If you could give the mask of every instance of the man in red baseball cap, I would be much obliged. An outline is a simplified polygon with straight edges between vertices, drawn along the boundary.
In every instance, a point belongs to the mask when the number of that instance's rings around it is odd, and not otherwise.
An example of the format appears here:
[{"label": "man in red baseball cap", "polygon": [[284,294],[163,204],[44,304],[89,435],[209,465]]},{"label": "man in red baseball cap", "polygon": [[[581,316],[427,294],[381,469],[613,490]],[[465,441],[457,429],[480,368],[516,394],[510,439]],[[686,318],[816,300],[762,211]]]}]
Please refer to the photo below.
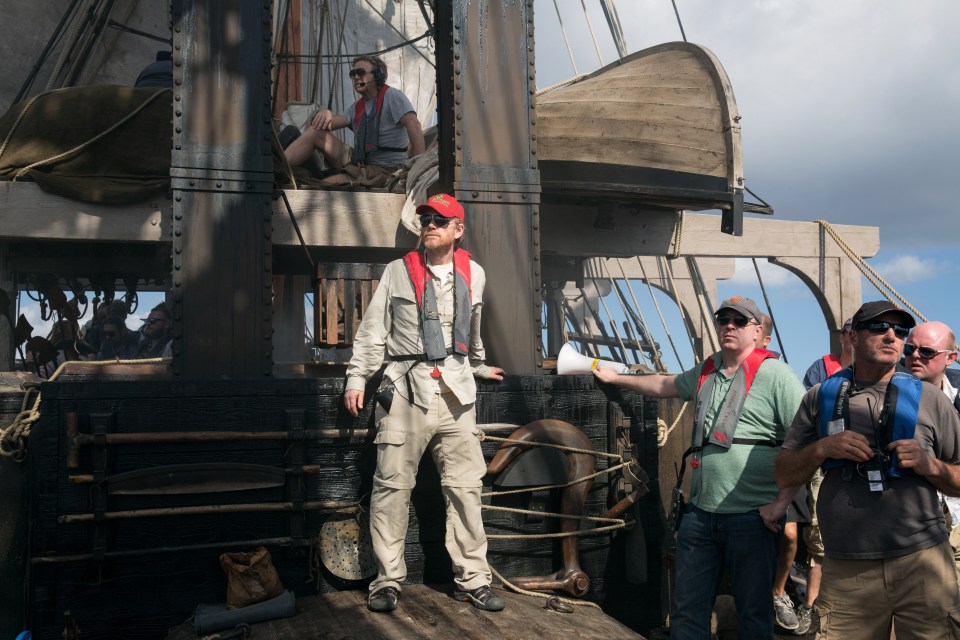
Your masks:
[{"label": "man in red baseball cap", "polygon": [[487,544],[481,518],[480,490],[486,466],[476,433],[476,377],[501,381],[504,370],[484,364],[485,354],[479,331],[485,274],[482,268],[457,246],[465,231],[463,207],[450,195],[439,193],[417,208],[421,227],[421,248],[388,264],[356,335],[353,356],[348,366],[344,403],[354,417],[363,409],[365,385],[387,359],[376,407],[378,453],[370,506],[371,535],[379,572],[369,588],[368,608],[373,611],[395,610],[406,574],[403,551],[407,527],[409,502],[419,462],[425,450],[430,449],[440,474],[442,491],[448,504],[446,545],[453,564],[455,585],[454,597],[485,611],[500,611],[505,601],[490,588],[491,572],[486,559]]}]

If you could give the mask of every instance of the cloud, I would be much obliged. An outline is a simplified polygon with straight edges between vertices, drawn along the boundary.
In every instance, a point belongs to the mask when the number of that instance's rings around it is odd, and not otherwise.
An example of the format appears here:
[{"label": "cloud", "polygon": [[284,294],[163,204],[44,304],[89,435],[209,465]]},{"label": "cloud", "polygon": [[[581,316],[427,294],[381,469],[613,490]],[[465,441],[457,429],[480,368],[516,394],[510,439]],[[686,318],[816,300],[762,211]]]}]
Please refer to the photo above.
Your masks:
[{"label": "cloud", "polygon": [[907,283],[927,280],[940,277],[946,272],[955,270],[954,266],[948,263],[928,258],[923,258],[913,255],[903,254],[895,256],[891,259],[871,266],[888,281],[898,283]]},{"label": "cloud", "polygon": [[[765,288],[786,288],[802,284],[797,277],[785,269],[758,258],[757,263]],[[746,286],[758,286],[758,280],[754,264],[750,258],[736,258],[735,263],[735,273],[729,280],[723,281],[727,284],[741,287]]]}]

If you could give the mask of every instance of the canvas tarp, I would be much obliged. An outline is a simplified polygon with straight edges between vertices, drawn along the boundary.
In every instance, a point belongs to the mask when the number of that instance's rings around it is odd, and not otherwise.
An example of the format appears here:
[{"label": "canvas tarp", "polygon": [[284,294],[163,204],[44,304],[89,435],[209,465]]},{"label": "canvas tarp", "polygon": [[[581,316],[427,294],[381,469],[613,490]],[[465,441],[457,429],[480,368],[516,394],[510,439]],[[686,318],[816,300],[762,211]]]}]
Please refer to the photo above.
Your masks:
[{"label": "canvas tarp", "polygon": [[11,180],[33,179],[44,190],[84,202],[112,204],[132,203],[164,193],[168,188],[172,133],[171,91],[164,89],[97,85],[56,90],[14,105],[0,119],[0,177]]}]

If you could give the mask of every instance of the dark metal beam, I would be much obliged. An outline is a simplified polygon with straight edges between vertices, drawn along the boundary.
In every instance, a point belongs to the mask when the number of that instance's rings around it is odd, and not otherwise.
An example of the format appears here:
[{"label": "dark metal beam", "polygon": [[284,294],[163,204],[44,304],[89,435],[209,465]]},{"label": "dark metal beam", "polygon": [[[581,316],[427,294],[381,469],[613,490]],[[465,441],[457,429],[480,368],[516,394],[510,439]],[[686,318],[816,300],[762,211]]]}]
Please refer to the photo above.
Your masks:
[{"label": "dark metal beam", "polygon": [[484,339],[489,361],[517,375],[537,373],[542,362],[539,233],[540,180],[536,157],[535,79],[532,0],[510,3],[455,1],[437,3],[437,63],[440,136],[441,187],[450,190],[465,205],[467,232],[464,243],[486,271],[487,285],[484,295]]},{"label": "dark metal beam", "polygon": [[273,184],[270,129],[271,37],[271,1],[174,0],[172,11],[174,54],[173,144],[171,176],[173,199],[173,292],[175,328],[173,374],[189,379],[230,378],[237,379],[270,376],[272,369],[271,249],[271,196]]}]

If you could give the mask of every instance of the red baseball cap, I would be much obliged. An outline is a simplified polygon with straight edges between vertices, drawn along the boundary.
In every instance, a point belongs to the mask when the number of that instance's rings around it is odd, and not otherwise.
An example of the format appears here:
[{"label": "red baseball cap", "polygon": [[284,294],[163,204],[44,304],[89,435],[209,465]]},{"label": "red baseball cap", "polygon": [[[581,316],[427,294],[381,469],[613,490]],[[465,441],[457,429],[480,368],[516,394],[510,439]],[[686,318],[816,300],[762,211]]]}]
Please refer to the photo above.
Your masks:
[{"label": "red baseball cap", "polygon": [[433,196],[425,203],[417,207],[416,211],[417,215],[436,213],[444,217],[451,218],[456,218],[463,222],[464,220],[464,210],[461,204],[452,196],[442,193]]}]

